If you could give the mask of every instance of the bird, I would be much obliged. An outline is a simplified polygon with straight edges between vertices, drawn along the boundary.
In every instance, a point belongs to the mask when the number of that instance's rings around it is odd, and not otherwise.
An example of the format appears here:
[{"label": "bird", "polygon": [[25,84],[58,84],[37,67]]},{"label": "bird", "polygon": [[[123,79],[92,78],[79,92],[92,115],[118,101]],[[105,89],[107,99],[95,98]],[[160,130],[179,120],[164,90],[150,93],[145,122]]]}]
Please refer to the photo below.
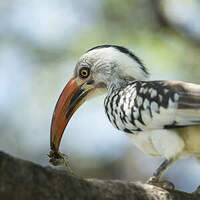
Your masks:
[{"label": "bird", "polygon": [[107,94],[104,101],[105,112],[109,120],[114,127],[126,134],[133,144],[145,153],[151,156],[156,157],[165,158],[161,164],[154,172],[147,182],[150,183],[157,183],[167,168],[180,158],[185,158],[193,156],[200,162],[200,85],[181,81],[157,80],[150,80],[150,73],[139,57],[138,57],[130,50],[122,46],[105,44],[93,47],[83,54],[79,59],[75,67],[74,74],[64,88],[56,104],[52,118],[50,136],[50,147],[53,152],[58,152],[62,136],[69,121],[76,110],[87,100],[104,93]]}]

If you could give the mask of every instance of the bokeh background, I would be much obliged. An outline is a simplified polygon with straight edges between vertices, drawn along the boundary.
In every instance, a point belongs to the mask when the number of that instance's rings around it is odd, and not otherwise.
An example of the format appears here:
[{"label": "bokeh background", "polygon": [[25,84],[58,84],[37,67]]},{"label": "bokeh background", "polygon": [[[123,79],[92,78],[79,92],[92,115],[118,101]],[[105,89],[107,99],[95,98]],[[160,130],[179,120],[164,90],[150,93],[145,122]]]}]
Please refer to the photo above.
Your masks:
[{"label": "bokeh background", "polygon": [[[55,104],[64,86],[72,75],[74,67],[79,56],[92,47],[101,44],[113,44],[122,45],[131,49],[140,57],[152,73],[152,79],[160,79],[181,80],[191,82],[200,83],[200,2],[196,0],[165,0],[161,1],[153,0],[129,0],[125,1],[117,0],[101,0],[97,1],[89,0],[80,1],[64,0],[1,0],[0,5],[0,149],[15,156],[48,166],[49,138],[50,123]],[[75,173],[87,178],[94,177],[105,179],[116,179],[136,181],[138,180],[145,181],[163,159],[149,157],[133,146],[124,134],[113,128],[104,114],[103,100],[105,96],[101,96],[86,103],[75,113],[66,130],[62,141],[60,151],[69,155],[71,165]],[[186,160],[179,160],[168,170],[164,177],[174,183],[178,189],[182,189],[189,192],[193,191],[200,183],[200,166],[195,159],[191,158]]]}]

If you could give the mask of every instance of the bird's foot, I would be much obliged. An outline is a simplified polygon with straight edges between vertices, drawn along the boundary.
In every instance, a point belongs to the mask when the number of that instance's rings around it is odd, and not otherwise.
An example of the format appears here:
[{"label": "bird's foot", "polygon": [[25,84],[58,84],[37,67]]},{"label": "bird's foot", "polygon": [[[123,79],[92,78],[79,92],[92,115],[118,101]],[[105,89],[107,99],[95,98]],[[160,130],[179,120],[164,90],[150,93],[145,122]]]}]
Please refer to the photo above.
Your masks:
[{"label": "bird's foot", "polygon": [[200,196],[200,186],[196,187],[198,188],[192,193],[199,196]]},{"label": "bird's foot", "polygon": [[159,178],[155,176],[151,177],[150,177],[148,181],[145,183],[156,186],[161,187],[164,189],[170,190],[174,190],[175,188],[174,184],[166,180],[160,181],[159,182]]}]

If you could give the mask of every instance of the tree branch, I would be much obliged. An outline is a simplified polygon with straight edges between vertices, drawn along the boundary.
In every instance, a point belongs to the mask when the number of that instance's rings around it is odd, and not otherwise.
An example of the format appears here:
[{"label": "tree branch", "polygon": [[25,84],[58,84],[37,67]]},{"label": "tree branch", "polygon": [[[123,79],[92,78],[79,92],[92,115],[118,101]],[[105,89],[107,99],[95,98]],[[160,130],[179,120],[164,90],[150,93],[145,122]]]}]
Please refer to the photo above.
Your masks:
[{"label": "tree branch", "polygon": [[168,191],[158,187],[146,184],[130,182],[110,180],[105,181],[101,180],[93,179],[86,180],[82,178],[69,174],[65,171],[56,170],[49,167],[43,167],[31,162],[12,157],[0,151],[0,199],[8,200],[10,199],[15,200],[51,200],[55,199],[60,200],[62,199],[69,200],[81,199],[86,200],[122,200],[162,200],[195,200],[200,199],[196,194],[190,194],[174,190]]}]

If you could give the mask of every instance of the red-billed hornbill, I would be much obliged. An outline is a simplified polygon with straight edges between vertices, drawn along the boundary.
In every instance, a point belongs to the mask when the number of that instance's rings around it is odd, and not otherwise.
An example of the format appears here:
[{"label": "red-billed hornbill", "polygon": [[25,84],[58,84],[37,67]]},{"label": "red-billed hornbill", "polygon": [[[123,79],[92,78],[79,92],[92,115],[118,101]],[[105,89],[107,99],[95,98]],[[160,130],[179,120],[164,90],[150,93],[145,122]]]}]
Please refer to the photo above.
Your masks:
[{"label": "red-billed hornbill", "polygon": [[111,45],[101,45],[88,50],[79,60],[75,68],[74,74],[73,78],[69,81],[63,90],[56,105],[52,120],[51,129],[51,148],[53,152],[58,152],[60,143],[64,130],[72,115],[85,100],[102,92],[108,92],[104,102],[105,110],[108,118],[114,127],[124,132],[131,139],[133,143],[143,151],[151,156],[164,157],[165,160],[154,173],[149,182],[158,182],[161,175],[167,167],[179,158],[189,156],[193,156],[200,160],[200,85],[178,81],[148,81],[149,73],[139,58],[129,50],[121,46]]}]

